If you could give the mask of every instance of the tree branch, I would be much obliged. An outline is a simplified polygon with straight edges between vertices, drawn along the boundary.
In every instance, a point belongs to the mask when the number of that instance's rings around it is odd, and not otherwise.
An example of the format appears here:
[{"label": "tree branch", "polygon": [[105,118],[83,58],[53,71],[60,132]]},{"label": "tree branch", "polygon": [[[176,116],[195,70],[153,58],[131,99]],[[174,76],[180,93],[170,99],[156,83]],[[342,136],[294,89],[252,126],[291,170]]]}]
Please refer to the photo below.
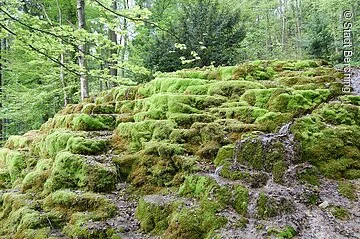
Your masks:
[{"label": "tree branch", "polygon": [[[99,60],[103,60],[103,59],[92,54],[87,52],[87,53],[80,49],[79,48],[77,45],[65,39],[64,39],[64,36],[60,35],[44,30],[37,28],[35,28],[27,24],[12,16],[7,12],[0,7],[0,11],[2,12],[9,17],[9,18],[30,29],[36,31],[53,36],[54,37],[59,38],[64,42],[74,47],[78,50],[82,52],[84,54],[92,57],[95,59]],[[70,37],[72,40],[76,40],[70,35],[67,35],[66,37]],[[104,62],[108,63],[110,62],[106,61]]]},{"label": "tree branch", "polygon": [[164,28],[153,22],[149,21],[145,19],[137,18],[130,17],[120,13],[106,6],[97,0],[91,0],[95,2],[103,8],[108,11],[118,16],[135,22],[138,21],[146,23],[167,33],[171,35],[177,39],[179,41],[181,41],[174,33],[169,30]]},{"label": "tree branch", "polygon": [[[40,50],[36,48],[30,44],[23,41],[20,41],[25,44],[33,50],[38,53],[44,56],[53,62],[57,64],[62,66],[63,67],[68,71],[76,75],[76,76],[80,76],[80,74],[73,70],[68,68],[67,66],[61,63],[61,62],[45,53]],[[0,22],[0,27],[4,29],[11,34],[15,36],[17,36],[17,34],[2,24]]]}]

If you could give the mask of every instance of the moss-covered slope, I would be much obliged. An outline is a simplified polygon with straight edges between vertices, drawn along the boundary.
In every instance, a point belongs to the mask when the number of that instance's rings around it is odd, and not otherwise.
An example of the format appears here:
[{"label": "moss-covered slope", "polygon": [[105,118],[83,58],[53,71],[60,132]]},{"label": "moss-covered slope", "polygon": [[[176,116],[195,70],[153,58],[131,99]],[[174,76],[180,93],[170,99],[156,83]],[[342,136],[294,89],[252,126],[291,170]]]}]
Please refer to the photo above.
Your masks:
[{"label": "moss-covered slope", "polygon": [[[265,238],[269,237],[288,238],[316,238],[323,233],[334,238],[359,236],[354,213],[359,202],[360,154],[360,96],[341,95],[342,74],[323,61],[259,61],[246,63],[238,66],[187,70],[160,75],[154,80],[144,85],[116,88],[92,97],[77,105],[69,105],[42,126],[40,130],[9,138],[4,147],[0,149],[0,238],[242,238]],[[323,227],[315,227],[314,223],[325,223]]]}]

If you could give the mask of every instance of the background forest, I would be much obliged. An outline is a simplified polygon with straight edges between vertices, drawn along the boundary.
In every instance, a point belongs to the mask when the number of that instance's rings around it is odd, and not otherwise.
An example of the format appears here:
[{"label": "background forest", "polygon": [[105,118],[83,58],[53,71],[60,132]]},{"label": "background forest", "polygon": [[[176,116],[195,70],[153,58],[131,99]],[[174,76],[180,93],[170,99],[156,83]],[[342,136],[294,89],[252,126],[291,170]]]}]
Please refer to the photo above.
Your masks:
[{"label": "background forest", "polygon": [[[9,135],[18,134],[37,128],[66,104],[73,104],[90,95],[120,85],[133,85],[152,80],[157,73],[195,67],[233,65],[241,62],[258,59],[294,59],[323,58],[334,64],[342,64],[344,25],[343,10],[351,10],[353,14],[352,20],[353,64],[360,61],[359,53],[360,49],[360,2],[356,0],[218,0],[7,0],[1,0],[0,5],[0,38],[1,42],[0,63],[0,141],[5,140]],[[86,83],[80,86],[80,78]]]}]

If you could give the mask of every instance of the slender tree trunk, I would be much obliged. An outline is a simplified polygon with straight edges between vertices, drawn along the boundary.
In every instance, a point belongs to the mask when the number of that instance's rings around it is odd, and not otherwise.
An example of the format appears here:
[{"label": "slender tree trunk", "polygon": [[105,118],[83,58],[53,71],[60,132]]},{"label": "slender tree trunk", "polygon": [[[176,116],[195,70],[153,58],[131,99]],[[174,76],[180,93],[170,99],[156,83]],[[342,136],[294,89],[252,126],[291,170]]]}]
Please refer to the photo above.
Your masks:
[{"label": "slender tree trunk", "polygon": [[[81,69],[80,76],[80,83],[81,99],[88,98],[89,96],[88,78],[87,73],[87,65],[85,56],[86,48],[86,43],[84,42],[79,45],[79,51],[78,62]],[[78,23],[78,27],[81,31],[81,29],[85,29],[86,25],[85,24],[85,0],[77,0],[77,7]]]},{"label": "slender tree trunk", "polygon": [[[64,70],[63,66],[65,62],[65,58],[64,53],[61,53],[60,56],[60,61],[62,65],[60,66],[60,71],[59,76],[62,87],[63,95],[64,108],[68,103],[68,98],[66,88],[66,84],[64,76],[65,76]],[[57,5],[58,9],[59,19],[59,25],[62,26],[62,12],[60,7],[59,4],[58,0],[56,0]],[[62,40],[60,40],[60,43],[62,43]]]},{"label": "slender tree trunk", "polygon": [[[302,15],[301,4],[301,0],[297,0],[297,22],[298,32],[300,44],[301,45],[302,37]],[[301,48],[300,46],[300,51],[301,49]]]},{"label": "slender tree trunk", "polygon": [[[104,82],[102,78],[100,76],[99,81],[100,92],[104,90]],[[105,69],[104,68],[103,64],[100,64],[100,69],[101,71]]]},{"label": "slender tree trunk", "polygon": [[[110,76],[116,78],[118,74],[116,66],[117,62],[116,58],[117,52],[117,50],[114,46],[110,51],[110,56],[112,60],[110,64],[109,63],[109,68]],[[116,32],[110,29],[109,30],[109,39],[114,45],[115,46],[117,45],[117,36]],[[113,0],[112,9],[116,11],[117,9],[117,0]],[[111,85],[114,87],[118,84],[117,83],[113,81]]]},{"label": "slender tree trunk", "polygon": [[269,11],[266,11],[266,33],[267,37],[266,42],[266,46],[267,52],[271,52],[272,50],[272,40],[271,35],[270,26]]},{"label": "slender tree trunk", "polygon": [[287,10],[286,12],[287,4],[287,0],[280,0],[280,5],[282,16],[282,28],[281,41],[282,49],[285,50],[286,33],[286,18]]},{"label": "slender tree trunk", "polygon": [[[3,106],[4,108],[3,101],[4,100],[6,100],[6,98],[4,94],[5,76],[4,71],[4,65],[1,63],[6,61],[3,59],[1,59],[0,64],[0,110]],[[0,140],[5,140],[6,138],[6,129],[8,121],[8,119],[6,118],[1,118],[0,121]],[[3,58],[3,54],[8,50],[7,47],[7,42],[6,38],[4,38],[0,40],[0,57]]]},{"label": "slender tree trunk", "polygon": [[[123,21],[123,29],[125,32],[125,33],[122,37],[122,47],[123,47],[121,52],[120,61],[122,66],[125,61],[126,54],[128,43],[128,32],[127,34],[128,26],[127,19],[124,18]],[[129,9],[129,0],[125,0],[123,1],[124,9]],[[121,78],[124,78],[125,76],[125,72],[123,67],[122,67],[120,73]]]},{"label": "slender tree trunk", "polygon": [[[0,109],[4,108],[3,107],[2,101],[3,97],[3,76],[4,78],[3,72],[2,55],[4,51],[3,50],[3,41],[1,38],[0,45]],[[0,141],[4,140],[3,131],[3,120],[4,119],[0,118]]]}]

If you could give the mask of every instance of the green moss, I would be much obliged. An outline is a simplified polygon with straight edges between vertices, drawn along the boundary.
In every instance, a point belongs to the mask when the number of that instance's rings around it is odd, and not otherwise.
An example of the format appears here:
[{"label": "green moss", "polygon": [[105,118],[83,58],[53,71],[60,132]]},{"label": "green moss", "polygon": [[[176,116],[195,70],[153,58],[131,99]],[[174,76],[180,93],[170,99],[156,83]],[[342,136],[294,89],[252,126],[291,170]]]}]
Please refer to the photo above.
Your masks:
[{"label": "green moss", "polygon": [[330,124],[338,125],[342,124],[351,125],[360,125],[360,119],[359,121],[360,112],[360,108],[357,106],[345,104],[333,103],[331,104],[327,104],[325,105],[321,108],[315,111],[314,110],[314,114],[319,115],[322,119],[324,121]]},{"label": "green moss", "polygon": [[167,200],[160,197],[162,196],[151,195],[139,200],[135,215],[140,221],[140,228],[146,232],[151,232],[155,234],[160,234],[168,228],[169,218],[173,210],[173,200],[171,199]]},{"label": "green moss", "polygon": [[9,188],[11,185],[11,180],[9,172],[7,169],[0,169],[0,190],[3,189]]},{"label": "green moss", "polygon": [[345,208],[341,206],[332,206],[330,210],[332,214],[333,214],[335,218],[342,220],[348,220],[350,217],[350,212]]},{"label": "green moss", "polygon": [[244,78],[248,80],[259,80],[263,81],[266,80],[270,80],[276,73],[272,67],[268,65],[268,61],[254,61],[252,62],[248,62],[240,65],[235,69],[233,70],[233,74],[232,79],[235,80],[239,79]]},{"label": "green moss", "polygon": [[98,96],[95,100],[95,104],[104,104],[108,103],[113,102],[114,99],[112,94],[108,92],[103,92],[103,93],[99,98]]},{"label": "green moss", "polygon": [[189,79],[173,78],[169,77],[171,78],[158,78],[146,84],[141,88],[139,89],[139,93],[144,96],[147,97],[154,95],[158,93],[182,93],[186,91],[189,86],[200,86],[206,84],[206,81],[200,79],[192,78],[190,77]]},{"label": "green moss", "polygon": [[177,125],[172,121],[168,120],[154,121],[156,120],[145,120],[147,121],[137,122],[133,123],[133,122],[119,124],[116,131],[116,135],[120,136],[123,144],[127,143],[131,144],[129,148],[136,150],[143,148],[143,143],[147,142],[151,140],[156,141],[167,139],[172,131]]},{"label": "green moss", "polygon": [[213,83],[209,86],[207,94],[212,95],[219,95],[224,96],[230,98],[237,98],[244,94],[246,90],[253,89],[263,89],[265,88],[262,84],[254,82],[242,81],[220,81]]},{"label": "green moss", "polygon": [[208,123],[213,122],[216,118],[213,116],[209,114],[169,114],[168,119],[171,120],[172,120],[177,123],[178,126],[184,128],[190,128],[195,122],[199,122]]},{"label": "green moss", "polygon": [[216,167],[223,165],[226,159],[232,159],[233,157],[234,149],[234,145],[228,145],[221,147],[217,153],[217,155],[214,162]]},{"label": "green moss", "polygon": [[173,143],[183,144],[186,143],[191,143],[195,144],[199,142],[200,142],[200,135],[197,135],[197,133],[195,129],[174,129],[171,133],[169,137],[170,141]]},{"label": "green moss", "polygon": [[174,163],[176,168],[180,169],[185,172],[193,172],[198,171],[198,169],[196,163],[200,161],[200,158],[195,156],[177,155],[175,156],[173,156],[172,159]]},{"label": "green moss", "polygon": [[261,116],[255,120],[255,124],[259,124],[264,129],[271,132],[276,131],[279,127],[283,125],[287,122],[291,121],[293,115],[289,113],[271,112],[269,112]]},{"label": "green moss", "polygon": [[113,162],[117,165],[117,173],[121,180],[126,180],[133,169],[133,166],[138,159],[138,156],[136,155],[126,155],[122,156],[112,157]]},{"label": "green moss", "polygon": [[201,113],[201,110],[204,110],[211,107],[215,107],[219,106],[226,101],[226,98],[221,96],[211,96],[201,95],[197,96],[189,95],[174,95],[168,98],[168,112],[171,113],[178,113],[197,114]]},{"label": "green moss", "polygon": [[117,180],[116,170],[115,166],[100,163],[96,162],[91,162],[87,161],[81,168],[81,173],[79,176],[78,187],[91,191],[96,192],[110,192],[115,189],[115,187]]},{"label": "green moss", "polygon": [[152,131],[152,140],[158,141],[168,139],[169,137],[169,136],[176,126],[177,126],[175,122],[168,120],[164,120],[162,121],[156,121],[152,124],[149,127],[150,131]]},{"label": "green moss", "polygon": [[87,212],[88,215],[87,220],[91,219],[95,221],[102,220],[113,217],[116,213],[117,208],[110,200],[103,196],[98,194],[90,193],[84,193],[74,192],[67,190],[59,190],[48,195],[44,200],[43,207],[46,212],[60,212],[63,218],[62,220],[70,220],[74,213],[81,212]]},{"label": "green moss", "polygon": [[220,67],[218,70],[222,80],[231,80],[232,74],[233,76],[234,71],[236,68],[236,66],[229,66],[225,67]]},{"label": "green moss", "polygon": [[85,104],[82,109],[81,112],[82,113],[87,114],[91,114],[96,106],[96,104],[92,103],[87,103],[89,104]]},{"label": "green moss", "polygon": [[126,100],[134,100],[136,97],[138,93],[139,86],[135,86],[129,87],[119,86],[121,87],[118,87],[111,89],[111,93],[116,102]]},{"label": "green moss", "polygon": [[330,90],[325,90],[317,89],[315,90],[296,90],[291,92],[287,92],[281,93],[282,91],[274,92],[268,102],[268,108],[273,111],[286,112],[300,112],[300,113],[313,108],[321,103],[326,101],[330,95]]},{"label": "green moss", "polygon": [[225,135],[224,136],[225,133],[222,128],[218,123],[207,123],[195,122],[191,127],[196,133],[198,135],[201,137],[201,143],[204,144],[211,142],[222,142]]},{"label": "green moss", "polygon": [[135,104],[135,101],[119,101],[121,102],[116,102],[115,112],[124,114],[125,113],[133,113],[134,108]]},{"label": "green moss", "polygon": [[347,95],[345,96],[341,96],[340,98],[342,102],[355,105],[360,106],[360,96],[351,95]]},{"label": "green moss", "polygon": [[[326,177],[334,179],[346,178],[351,179],[355,179],[359,178],[360,174],[359,172],[360,170],[359,161],[354,159],[348,158],[341,158],[337,160],[330,160],[327,162],[322,162],[320,165],[320,170]],[[357,174],[356,172],[350,170],[356,170]],[[353,173],[348,174],[349,171]]]},{"label": "green moss", "polygon": [[111,114],[115,113],[115,109],[114,105],[110,104],[103,104],[101,105],[96,105],[92,111],[93,114]]},{"label": "green moss", "polygon": [[74,155],[68,152],[60,152],[56,157],[53,166],[51,170],[51,175],[45,184],[45,187],[51,191],[55,191],[62,188],[76,188],[81,174],[82,165],[84,164],[84,160],[79,156]]},{"label": "green moss", "polygon": [[242,216],[239,220],[236,221],[234,225],[236,228],[245,229],[247,225],[249,222],[249,221],[246,217]]},{"label": "green moss", "polygon": [[25,177],[22,183],[22,188],[21,186],[22,191],[27,191],[29,190],[33,192],[39,192],[43,190],[44,184],[50,175],[50,170],[52,166],[53,161],[50,159],[40,159],[37,163],[35,169],[31,172],[28,173]]},{"label": "green moss", "polygon": [[52,129],[63,128],[71,128],[73,124],[73,119],[75,116],[75,114],[63,115],[56,114],[53,119],[49,119],[47,123],[43,124],[41,128],[39,129],[42,131],[48,132]]},{"label": "green moss", "polygon": [[[333,178],[339,178],[347,175],[347,170],[358,170],[359,168],[357,162],[360,155],[358,140],[360,136],[359,131],[359,127],[356,125],[338,125],[330,127],[325,124],[322,120],[324,118],[317,116],[318,110],[310,117],[305,117],[299,120],[297,120],[292,128],[296,138],[301,142],[302,150],[302,156],[303,160],[306,160],[319,167],[321,172],[327,176]],[[356,172],[355,174],[350,174],[356,177]]]},{"label": "green moss", "polygon": [[339,182],[338,187],[339,194],[351,200],[356,200],[357,196],[356,195],[356,188],[352,183],[344,181],[340,181],[342,182]]},{"label": "green moss", "polygon": [[274,88],[270,89],[251,89],[246,91],[240,98],[240,99],[249,103],[249,105],[254,106],[261,108],[266,108],[266,106],[270,98],[273,93],[274,92],[278,90],[277,88]]},{"label": "green moss", "polygon": [[83,220],[80,220],[73,223],[66,225],[63,230],[64,234],[72,238],[94,239],[120,239],[120,238],[116,233],[114,229],[109,226],[97,227],[95,227],[91,225],[87,225],[85,221],[86,219]]},{"label": "green moss", "polygon": [[25,158],[25,154],[22,153],[18,151],[8,150],[9,151],[5,151],[5,155],[2,155],[3,161],[5,164],[9,174],[12,185],[13,184],[18,180],[23,178],[25,175],[24,171],[27,167],[27,164]]},{"label": "green moss", "polygon": [[277,237],[281,239],[290,238],[288,239],[293,238],[297,235],[297,234],[296,230],[292,227],[290,226],[286,226],[286,228],[279,232],[278,231]]},{"label": "green moss", "polygon": [[45,184],[45,188],[50,191],[54,191],[59,189],[70,188],[85,188],[85,189],[97,192],[100,191],[110,191],[114,188],[116,180],[116,172],[115,167],[110,167],[96,162],[88,161],[81,157],[82,156],[75,155],[65,151],[58,154],[55,159],[53,166],[51,170],[51,174]]},{"label": "green moss", "polygon": [[20,234],[21,235],[28,229],[37,229],[48,226],[48,222],[46,220],[46,216],[37,211],[36,210],[36,203],[27,195],[14,192],[2,194],[0,200],[1,204],[0,213],[0,236],[4,236],[12,235],[16,238],[21,238]]},{"label": "green moss", "polygon": [[188,196],[192,196],[190,195],[200,198],[202,198],[210,196],[210,194],[214,189],[215,188],[219,187],[215,180],[212,178],[205,176],[193,175],[187,176],[184,182],[180,187],[178,193],[181,195]]},{"label": "green moss", "polygon": [[266,114],[269,110],[258,108],[259,107],[243,106],[239,106],[241,107],[221,108],[215,108],[211,110],[213,113],[217,113],[221,118],[234,119],[236,119],[244,123],[252,124],[257,118],[262,116]]},{"label": "green moss", "polygon": [[113,129],[115,125],[116,119],[111,115],[95,115],[91,116],[86,114],[80,114],[73,119],[73,128],[74,130],[83,131],[89,131],[104,130]]},{"label": "green moss", "polygon": [[163,142],[159,142],[151,141],[143,144],[144,146],[143,148],[145,153],[147,154],[151,154],[156,155],[162,157],[168,158],[174,155],[182,154],[184,151],[184,150],[181,145],[176,144],[172,144]]},{"label": "green moss", "polygon": [[14,149],[19,150],[29,149],[29,145],[33,140],[34,136],[35,138],[37,133],[36,131],[29,132],[23,136],[10,136],[8,140],[6,142],[4,146],[5,147],[10,149]]},{"label": "green moss", "polygon": [[195,209],[187,209],[185,208],[178,212],[173,214],[168,227],[164,234],[164,238],[173,239],[178,238],[185,239],[206,238],[211,236],[215,230],[223,226],[227,223],[227,219],[223,217],[216,215],[217,209],[217,203],[213,201],[205,200],[200,202],[200,207]]},{"label": "green moss", "polygon": [[90,155],[97,154],[101,153],[105,151],[107,146],[107,141],[103,140],[99,140],[87,139],[81,136],[77,137],[70,137],[67,143],[66,150],[70,151],[71,153],[78,154],[83,154]]},{"label": "green moss", "polygon": [[184,93],[184,94],[195,95],[206,95],[208,91],[209,87],[209,85],[207,84],[205,85],[194,85],[188,86],[185,92]]},{"label": "green moss", "polygon": [[283,183],[283,177],[287,168],[286,163],[285,165],[284,161],[278,161],[276,162],[275,162],[272,169],[272,173],[274,182],[279,183],[279,184]]},{"label": "green moss", "polygon": [[166,158],[161,158],[155,161],[151,168],[151,173],[154,184],[158,185],[159,186],[170,186],[177,171],[178,170],[174,164],[174,162],[168,158],[164,157]]},{"label": "green moss", "polygon": [[270,172],[272,169],[274,164],[278,161],[285,161],[285,146],[279,141],[274,141],[270,143],[264,147],[263,143],[260,137],[254,135],[244,140],[241,146],[241,149],[237,151],[237,162],[243,164],[248,165],[253,168],[259,170],[264,170]]},{"label": "green moss", "polygon": [[288,213],[292,211],[293,207],[292,203],[283,198],[278,201],[273,198],[270,196],[263,194],[265,193],[260,193],[258,198],[257,201],[257,217],[261,219],[266,219],[279,215]]},{"label": "green moss", "polygon": [[198,156],[209,161],[213,161],[215,158],[217,154],[220,147],[219,143],[215,141],[211,141],[203,144],[195,153]]},{"label": "green moss", "polygon": [[314,186],[318,186],[320,185],[319,180],[319,173],[317,169],[315,168],[311,168],[309,169],[305,169],[304,171],[300,172],[298,176],[300,181],[304,183],[307,183]]},{"label": "green moss", "polygon": [[148,120],[146,121],[133,123],[133,122],[119,124],[119,125],[116,130],[116,134],[120,137],[121,141],[120,143],[123,144],[127,143],[131,144],[129,145],[131,149],[138,150],[142,148],[142,142],[146,142],[149,141],[152,137],[152,133],[150,130],[150,125],[154,123],[154,121]]},{"label": "green moss", "polygon": [[170,144],[162,143],[159,147],[154,142],[152,149],[148,151],[142,151],[137,154],[138,159],[135,160],[127,179],[129,181],[134,185],[139,187],[145,185],[149,186],[149,187],[157,185],[158,186],[171,186],[175,175],[179,172],[179,170],[172,159],[172,154],[176,152],[167,152],[166,148],[171,146]]},{"label": "green moss", "polygon": [[227,161],[223,166],[223,167],[220,173],[221,176],[232,180],[240,180],[248,184],[253,188],[257,188],[265,186],[269,178],[268,177],[266,173],[258,172],[254,172],[250,173],[249,171],[237,170],[234,166],[232,160],[231,162]]},{"label": "green moss", "polygon": [[26,238],[31,239],[39,239],[48,238],[52,239],[49,237],[50,231],[50,226],[38,229],[26,229],[19,232],[14,235],[14,239]]},{"label": "green moss", "polygon": [[165,233],[164,238],[169,239],[181,238],[182,239],[191,239],[204,238],[204,232],[201,227],[199,220],[195,212],[191,212],[190,210],[182,210],[182,211],[174,215],[166,232]]},{"label": "green moss", "polygon": [[235,208],[236,212],[244,216],[248,215],[247,214],[248,205],[249,201],[249,190],[246,188],[240,185],[235,188],[235,190],[233,206]]},{"label": "green moss", "polygon": [[55,157],[58,152],[65,149],[68,143],[69,139],[75,136],[81,136],[81,134],[72,132],[71,131],[57,130],[59,131],[55,131],[52,133],[47,135],[44,139],[40,144],[40,152],[43,156],[47,157],[45,156]]}]

